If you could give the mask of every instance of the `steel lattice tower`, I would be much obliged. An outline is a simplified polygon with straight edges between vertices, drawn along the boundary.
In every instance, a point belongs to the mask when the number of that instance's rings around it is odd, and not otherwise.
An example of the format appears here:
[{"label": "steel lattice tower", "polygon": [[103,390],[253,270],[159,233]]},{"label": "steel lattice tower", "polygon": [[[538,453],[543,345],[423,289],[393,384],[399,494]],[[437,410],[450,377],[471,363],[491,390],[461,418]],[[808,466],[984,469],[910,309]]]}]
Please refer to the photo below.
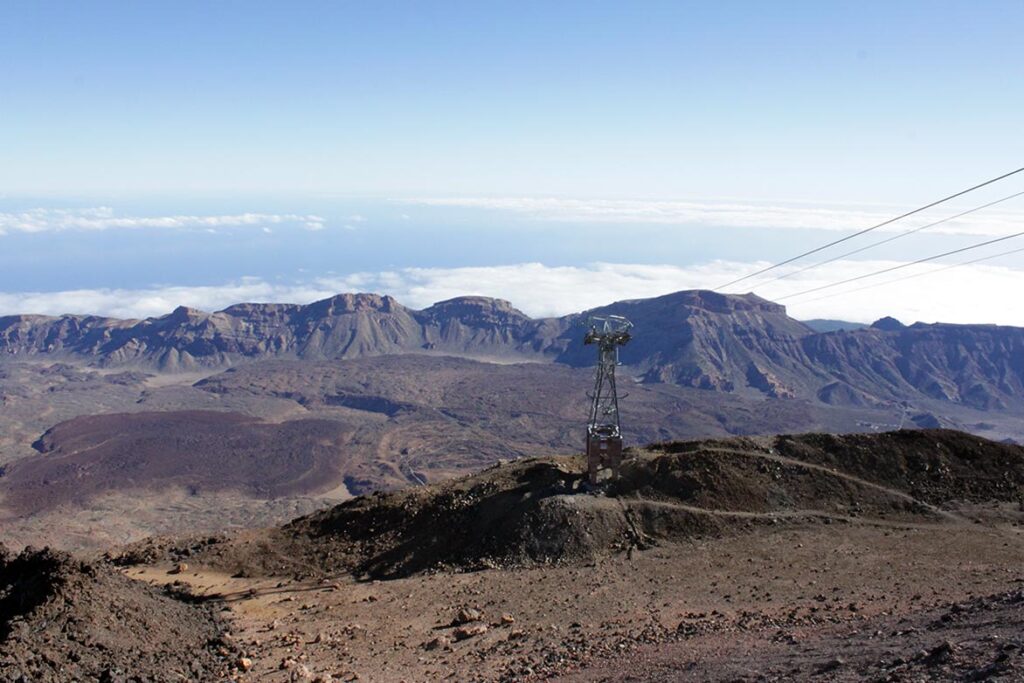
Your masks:
[{"label": "steel lattice tower", "polygon": [[591,484],[598,484],[598,474],[601,469],[611,469],[613,478],[618,477],[622,456],[622,442],[615,372],[618,363],[619,347],[627,343],[631,338],[629,331],[633,323],[620,315],[589,318],[589,328],[584,338],[584,343],[597,345],[598,357],[593,394],[589,395],[591,405],[587,431],[587,450],[588,478]]}]

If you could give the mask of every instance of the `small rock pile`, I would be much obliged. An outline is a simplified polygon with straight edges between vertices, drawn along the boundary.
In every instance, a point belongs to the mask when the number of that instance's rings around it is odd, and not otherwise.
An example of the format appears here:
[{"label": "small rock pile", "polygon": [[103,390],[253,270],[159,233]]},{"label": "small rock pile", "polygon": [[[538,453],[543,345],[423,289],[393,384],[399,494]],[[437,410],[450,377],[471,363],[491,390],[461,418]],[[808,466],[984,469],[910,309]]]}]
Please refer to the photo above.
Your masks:
[{"label": "small rock pile", "polygon": [[239,656],[221,623],[209,608],[189,602],[171,590],[161,590],[127,578],[105,563],[82,562],[61,551],[27,549],[14,556],[0,545],[0,682],[54,683],[73,680],[138,681],[221,680]]}]

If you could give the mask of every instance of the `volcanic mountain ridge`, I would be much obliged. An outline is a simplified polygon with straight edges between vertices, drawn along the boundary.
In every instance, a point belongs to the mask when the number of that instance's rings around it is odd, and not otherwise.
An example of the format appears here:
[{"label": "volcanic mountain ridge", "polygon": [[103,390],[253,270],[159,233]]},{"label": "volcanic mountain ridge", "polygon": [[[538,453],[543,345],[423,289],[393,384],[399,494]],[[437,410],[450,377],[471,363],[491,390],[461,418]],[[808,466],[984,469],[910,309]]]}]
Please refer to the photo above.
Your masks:
[{"label": "volcanic mountain ridge", "polygon": [[561,318],[532,319],[502,300],[463,296],[417,311],[403,306],[390,297],[371,294],[343,294],[304,306],[284,304],[239,304],[212,314],[181,307],[167,316],[142,320],[118,320],[89,316],[9,316],[0,318],[0,359],[70,358],[100,366],[135,366],[174,371],[214,368],[268,358],[316,360],[413,353],[464,356],[486,360],[555,362],[577,367],[592,364],[592,351],[580,344],[582,326],[589,315],[621,314],[636,323],[636,338],[622,350],[621,360],[642,382],[665,383],[745,395],[806,399],[834,405],[873,406],[923,399],[955,403],[980,410],[1003,409],[1024,410],[1024,329],[991,325],[901,324],[888,318],[868,328],[819,333],[787,315],[784,307],[752,295],[726,295],[697,290],[617,303]]}]

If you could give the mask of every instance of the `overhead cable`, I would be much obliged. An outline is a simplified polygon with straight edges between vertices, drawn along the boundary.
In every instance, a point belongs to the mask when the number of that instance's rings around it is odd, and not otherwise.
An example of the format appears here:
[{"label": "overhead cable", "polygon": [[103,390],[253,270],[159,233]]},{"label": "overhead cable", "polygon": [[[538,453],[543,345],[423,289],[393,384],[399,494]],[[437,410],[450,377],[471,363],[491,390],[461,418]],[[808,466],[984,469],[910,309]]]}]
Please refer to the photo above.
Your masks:
[{"label": "overhead cable", "polygon": [[731,281],[713,289],[714,292],[778,268],[808,256],[875,230],[959,197],[1024,171],[1024,166],[1017,169],[978,184],[923,206],[841,238],[820,246]]},{"label": "overhead cable", "polygon": [[865,246],[793,271],[788,272],[766,281],[758,286],[763,286],[821,266],[826,265],[850,256],[858,254],[871,249],[924,230],[979,211],[1024,195],[1024,190],[1008,196],[919,227],[898,234]]},{"label": "overhead cable", "polygon": [[958,263],[948,265],[928,271],[909,275],[840,292],[832,293],[802,302],[806,304],[862,291],[892,284],[924,276],[934,275],[952,269],[975,264],[1018,253],[1024,252],[1024,247],[1014,249]]},{"label": "overhead cable", "polygon": [[921,259],[840,281],[824,285],[796,293],[774,298],[775,302],[800,296],[854,282],[910,267],[916,265],[933,261],[937,259],[990,245],[1024,235],[1024,230],[1013,234],[982,242]]}]

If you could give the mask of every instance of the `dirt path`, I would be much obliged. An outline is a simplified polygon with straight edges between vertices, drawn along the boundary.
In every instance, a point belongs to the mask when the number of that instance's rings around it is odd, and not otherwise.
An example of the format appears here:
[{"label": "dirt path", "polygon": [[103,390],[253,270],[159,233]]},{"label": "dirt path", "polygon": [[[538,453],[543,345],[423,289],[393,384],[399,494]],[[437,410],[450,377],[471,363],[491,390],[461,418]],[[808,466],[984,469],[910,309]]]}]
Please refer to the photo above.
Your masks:
[{"label": "dirt path", "polygon": [[702,447],[700,451],[723,453],[767,460],[783,464],[821,472],[883,493],[919,506],[939,516],[944,517],[951,521],[966,525],[976,525],[975,521],[920,500],[901,490],[889,487],[828,467],[772,453],[767,453],[754,450],[745,450],[716,447]]},{"label": "dirt path", "polygon": [[949,525],[942,523],[931,524],[897,521],[838,514],[832,511],[811,509],[795,510],[785,510],[765,512],[713,509],[673,502],[644,500],[641,505],[686,511],[691,513],[722,517],[732,517],[742,519],[763,519],[767,520],[780,519],[798,520],[803,519],[816,519],[846,522],[852,524],[873,526],[898,529],[936,529]]}]

